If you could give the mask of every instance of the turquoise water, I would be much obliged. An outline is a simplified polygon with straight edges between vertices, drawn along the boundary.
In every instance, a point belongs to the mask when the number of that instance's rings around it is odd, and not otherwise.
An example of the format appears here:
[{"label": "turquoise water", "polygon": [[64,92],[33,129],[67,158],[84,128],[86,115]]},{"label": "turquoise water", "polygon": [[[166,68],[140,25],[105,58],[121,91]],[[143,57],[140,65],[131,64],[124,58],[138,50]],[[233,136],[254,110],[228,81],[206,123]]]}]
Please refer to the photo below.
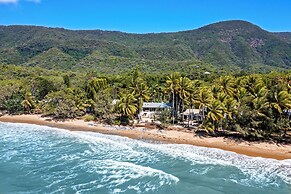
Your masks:
[{"label": "turquoise water", "polygon": [[291,160],[278,161],[272,159],[254,158],[220,150],[191,146],[192,145],[159,144],[151,142],[146,142],[122,137],[89,132],[72,132],[65,130],[34,125],[5,123],[0,123],[0,193],[98,193],[102,194],[111,193],[124,193],[129,194],[133,193],[186,194],[198,193],[205,194],[218,194],[222,193],[235,194],[243,193],[286,194],[291,194]]}]

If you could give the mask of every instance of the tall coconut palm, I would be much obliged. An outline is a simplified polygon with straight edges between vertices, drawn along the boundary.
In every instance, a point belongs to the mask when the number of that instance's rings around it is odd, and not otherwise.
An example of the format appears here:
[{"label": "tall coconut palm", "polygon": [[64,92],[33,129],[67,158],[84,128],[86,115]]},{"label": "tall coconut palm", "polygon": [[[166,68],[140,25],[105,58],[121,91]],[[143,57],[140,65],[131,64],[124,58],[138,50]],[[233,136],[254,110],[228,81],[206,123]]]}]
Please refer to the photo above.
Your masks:
[{"label": "tall coconut palm", "polygon": [[218,99],[218,97],[221,92],[221,87],[216,86],[218,85],[213,85],[211,88],[211,92],[214,98],[217,99]]},{"label": "tall coconut palm", "polygon": [[132,81],[134,84],[138,82],[138,79],[141,79],[141,71],[140,73],[138,65],[136,65],[134,71],[132,73]]},{"label": "tall coconut palm", "polygon": [[30,92],[26,92],[24,96],[24,99],[21,103],[22,107],[23,105],[24,110],[30,113],[32,108],[35,106],[35,102],[34,98]]},{"label": "tall coconut palm", "polygon": [[150,92],[149,92],[151,95],[151,100],[155,102],[165,101],[165,93],[166,93],[164,88],[162,88],[164,87],[158,84],[155,84],[154,86],[150,88]]},{"label": "tall coconut palm", "polygon": [[[187,100],[187,104],[191,105],[190,106],[190,114],[192,114],[192,112],[191,112],[193,108],[193,107],[196,103],[196,99],[198,98],[202,85],[201,81],[199,80],[193,80],[192,82],[191,80],[190,88],[189,92],[190,94]],[[191,120],[188,120],[188,126],[190,121]]]},{"label": "tall coconut palm", "polygon": [[257,98],[256,98],[251,101],[251,105],[252,111],[253,112],[255,116],[266,117],[268,116],[265,113],[266,110],[269,106],[269,102],[268,102],[266,97],[259,97]]},{"label": "tall coconut palm", "polygon": [[205,110],[210,104],[213,98],[212,97],[211,92],[210,94],[209,89],[204,87],[204,88],[201,89],[199,93],[194,100],[194,104],[199,107],[200,112],[202,112],[202,121],[204,124],[205,116]]},{"label": "tall coconut palm", "polygon": [[243,87],[237,89],[235,94],[234,97],[238,103],[237,105],[240,106],[244,98],[248,95],[246,89]]},{"label": "tall coconut palm", "polygon": [[265,97],[267,96],[268,92],[268,91],[267,87],[260,84],[258,84],[254,86],[252,95],[256,98]]},{"label": "tall coconut palm", "polygon": [[232,120],[234,115],[235,113],[236,115],[237,109],[237,103],[235,99],[231,97],[227,98],[226,98],[223,103],[225,116],[226,116],[226,119],[228,119]]},{"label": "tall coconut palm", "polygon": [[259,77],[252,75],[253,76],[248,76],[244,82],[245,88],[247,92],[256,97],[257,97],[256,95],[260,89],[264,86],[262,79]]},{"label": "tall coconut palm", "polygon": [[85,89],[85,90],[87,93],[88,94],[88,98],[93,99],[94,99],[96,95],[100,89],[106,88],[107,84],[107,83],[106,79],[100,78],[91,78],[87,83]]},{"label": "tall coconut palm", "polygon": [[210,105],[209,103],[207,110],[208,108],[207,118],[211,120],[212,120],[214,128],[215,129],[217,129],[217,124],[224,116],[224,109],[221,103],[222,102],[216,101],[218,100],[214,100],[210,102]]},{"label": "tall coconut palm", "polygon": [[291,109],[291,94],[290,94],[286,91],[281,91],[278,93],[274,92],[273,97],[274,101],[270,103],[271,107],[272,107],[280,114],[282,114],[284,109],[288,110]]},{"label": "tall coconut palm", "polygon": [[141,79],[139,78],[134,84],[131,88],[133,96],[138,99],[138,115],[141,111],[141,109],[144,101],[148,101],[150,97],[149,97],[148,93],[149,93],[148,87],[145,82]]},{"label": "tall coconut palm", "polygon": [[234,94],[234,82],[232,77],[228,76],[223,76],[225,77],[220,77],[219,82],[218,82],[221,88],[222,92],[223,92],[228,95],[232,97]]},{"label": "tall coconut palm", "polygon": [[177,104],[176,100],[178,96],[178,92],[180,87],[180,83],[179,83],[181,75],[177,72],[175,72],[169,76],[167,76],[166,81],[166,88],[168,92],[171,92],[172,96],[172,100],[173,114],[172,112],[173,117],[173,121],[174,123],[174,119],[177,115]]},{"label": "tall coconut palm", "polygon": [[282,116],[285,109],[287,111],[291,109],[291,94],[290,94],[286,91],[280,91],[279,93],[275,92],[276,93],[273,93],[270,105],[278,114],[280,116],[277,116],[276,121],[276,123],[280,130],[283,131],[283,136],[281,137],[285,137],[287,135],[287,131],[290,130],[290,118],[289,114],[288,117],[284,118]]},{"label": "tall coconut palm", "polygon": [[132,95],[134,94],[126,94],[122,96],[120,100],[117,104],[117,109],[121,114],[123,116],[127,117],[132,118],[132,117],[136,112],[138,108],[137,107],[136,102],[136,98]]},{"label": "tall coconut palm", "polygon": [[27,100],[23,100],[21,103],[22,107],[23,105],[24,110],[30,113],[31,107],[32,109],[32,104]]},{"label": "tall coconut palm", "polygon": [[185,77],[181,77],[179,83],[180,83],[179,92],[179,96],[181,100],[181,107],[179,108],[182,113],[184,110],[184,108],[185,104],[189,104],[190,103],[189,99],[192,88],[191,84],[191,80],[189,78]]},{"label": "tall coconut palm", "polygon": [[200,92],[202,85],[201,81],[198,80],[194,80],[191,82],[191,86],[189,99],[191,108],[193,107],[191,106],[195,104],[195,99],[199,97],[198,96]]}]

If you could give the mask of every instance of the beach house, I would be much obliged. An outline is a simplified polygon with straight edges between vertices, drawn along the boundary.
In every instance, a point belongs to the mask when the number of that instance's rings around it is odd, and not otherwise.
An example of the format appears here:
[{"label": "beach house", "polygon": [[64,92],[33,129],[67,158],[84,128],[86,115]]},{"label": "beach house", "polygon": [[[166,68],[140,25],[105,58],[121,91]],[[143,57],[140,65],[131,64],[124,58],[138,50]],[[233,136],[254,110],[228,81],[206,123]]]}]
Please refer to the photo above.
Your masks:
[{"label": "beach house", "polygon": [[201,111],[198,109],[185,109],[187,110],[182,113],[181,114],[182,118],[183,116],[183,120],[194,120],[198,121],[201,120],[201,113],[200,115]]},{"label": "beach house", "polygon": [[143,102],[142,110],[139,115],[141,119],[145,120],[148,119],[155,120],[157,116],[157,114],[161,113],[164,110],[173,108],[172,107],[172,105],[170,103],[166,103],[162,102],[161,103],[149,102],[145,102],[144,104]]}]

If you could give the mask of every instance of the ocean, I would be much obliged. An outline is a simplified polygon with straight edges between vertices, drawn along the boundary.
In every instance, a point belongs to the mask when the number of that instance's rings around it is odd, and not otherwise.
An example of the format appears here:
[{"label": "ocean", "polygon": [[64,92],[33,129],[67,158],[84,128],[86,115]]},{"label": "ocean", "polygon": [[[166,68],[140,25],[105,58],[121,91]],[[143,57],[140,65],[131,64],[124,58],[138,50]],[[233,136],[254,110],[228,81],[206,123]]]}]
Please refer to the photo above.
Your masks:
[{"label": "ocean", "polygon": [[144,193],[149,194],[153,193],[164,194],[272,194],[291,194],[291,160],[279,160],[256,157],[250,157],[218,149],[208,148],[179,144],[165,144],[156,142],[136,140],[125,137],[107,135],[91,132],[71,131],[43,126],[24,124],[0,123],[0,194],[19,193],[23,194],[48,193],[76,193],[113,194],[122,193],[127,194]]}]

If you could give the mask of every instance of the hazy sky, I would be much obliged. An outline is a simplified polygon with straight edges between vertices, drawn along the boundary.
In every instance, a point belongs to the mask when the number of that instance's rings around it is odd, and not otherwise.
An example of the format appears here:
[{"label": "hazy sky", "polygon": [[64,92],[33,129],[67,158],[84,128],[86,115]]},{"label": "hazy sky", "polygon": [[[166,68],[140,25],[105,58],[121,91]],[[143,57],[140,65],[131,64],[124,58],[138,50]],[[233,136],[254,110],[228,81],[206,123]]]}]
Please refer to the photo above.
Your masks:
[{"label": "hazy sky", "polygon": [[93,29],[114,30],[139,33],[154,32],[162,32],[177,31],[193,29],[218,21],[235,19],[246,20],[256,24],[269,31],[291,31],[291,0],[102,0],[6,0],[0,0],[0,25],[24,24],[29,25],[37,25],[53,27],[62,27],[70,29]]}]

